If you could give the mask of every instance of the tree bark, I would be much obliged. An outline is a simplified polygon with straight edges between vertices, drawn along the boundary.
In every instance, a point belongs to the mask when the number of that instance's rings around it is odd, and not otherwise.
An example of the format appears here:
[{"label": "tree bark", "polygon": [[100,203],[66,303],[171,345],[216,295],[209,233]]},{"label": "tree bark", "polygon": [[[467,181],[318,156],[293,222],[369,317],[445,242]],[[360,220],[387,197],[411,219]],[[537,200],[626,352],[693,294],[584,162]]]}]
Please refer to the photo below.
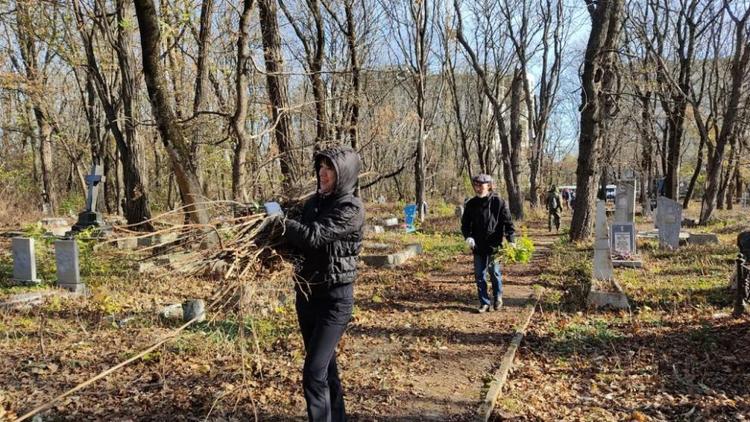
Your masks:
[{"label": "tree bark", "polygon": [[[145,158],[141,148],[137,130],[135,111],[138,100],[136,79],[132,65],[134,61],[130,39],[130,34],[122,25],[118,25],[115,35],[106,20],[100,26],[108,32],[107,37],[111,41],[117,57],[120,77],[120,97],[115,97],[111,87],[101,70],[95,54],[92,36],[85,27],[85,18],[82,14],[77,0],[73,4],[73,7],[87,59],[87,71],[96,86],[96,91],[104,110],[108,125],[118,149],[123,172],[124,200],[123,212],[129,225],[135,230],[154,231],[153,225],[149,222],[151,215],[144,173],[145,167]],[[119,23],[127,18],[125,0],[116,0],[116,15]],[[124,118],[120,116],[118,104],[121,104]]]},{"label": "tree bark", "polygon": [[279,154],[280,168],[283,179],[282,184],[285,190],[290,191],[296,180],[294,157],[292,151],[291,128],[291,121],[288,111],[288,100],[286,80],[282,74],[283,68],[283,62],[281,50],[281,42],[277,18],[276,0],[258,0],[259,14],[262,35],[266,72],[267,88],[272,114],[272,119],[274,127],[274,135]]},{"label": "tree bark", "polygon": [[[159,132],[166,151],[169,156],[186,209],[192,222],[202,225],[209,225],[209,216],[205,206],[200,204],[204,197],[197,175],[197,171],[190,159],[190,152],[189,147],[181,128],[177,123],[175,114],[168,97],[167,81],[160,63],[160,41],[161,37],[158,17],[153,0],[134,0],[141,39],[144,74],[150,101]],[[214,243],[217,239],[212,235],[207,235],[207,243]]]},{"label": "tree bark", "polygon": [[201,8],[200,25],[198,41],[198,51],[193,112],[194,114],[202,109],[205,98],[206,87],[208,86],[208,58],[209,44],[211,32],[211,23],[213,11],[214,0],[203,0],[201,4]]},{"label": "tree bark", "polygon": [[236,97],[235,112],[231,120],[231,126],[236,136],[232,166],[232,199],[239,202],[247,202],[247,194],[246,189],[247,167],[246,163],[249,146],[251,141],[245,129],[246,119],[248,108],[248,63],[250,55],[249,36],[251,13],[253,6],[254,0],[243,0],[243,8],[240,16],[239,27],[239,35],[237,43],[237,63],[235,81]]},{"label": "tree bark", "polygon": [[581,241],[587,238],[590,234],[594,209],[600,145],[603,126],[613,105],[612,94],[616,84],[615,73],[616,57],[615,52],[619,43],[621,21],[623,4],[622,0],[603,0],[595,3],[587,0],[591,21],[591,30],[585,53],[582,78],[582,94],[579,146],[576,175],[576,198],[571,227],[571,241]]},{"label": "tree bark", "polygon": [[41,96],[45,89],[44,84],[45,77],[41,73],[38,67],[37,56],[38,52],[36,44],[30,33],[33,24],[29,15],[26,2],[20,1],[16,3],[16,28],[19,47],[24,65],[27,80],[31,88],[28,93],[38,129],[39,145],[39,156],[41,171],[42,189],[46,194],[53,213],[58,204],[56,187],[54,187],[52,171],[53,166],[52,161],[53,150],[52,137],[53,128],[48,115]]},{"label": "tree bark", "polygon": [[739,107],[744,95],[742,87],[744,78],[747,73],[750,56],[750,43],[746,38],[746,25],[750,16],[750,8],[741,19],[736,19],[735,49],[732,60],[731,74],[732,79],[727,107],[723,116],[723,124],[716,142],[712,158],[708,163],[707,170],[706,190],[703,199],[700,219],[700,223],[704,224],[708,222],[716,206],[720,181],[719,177],[726,147],[735,132],[735,125],[739,112]]}]

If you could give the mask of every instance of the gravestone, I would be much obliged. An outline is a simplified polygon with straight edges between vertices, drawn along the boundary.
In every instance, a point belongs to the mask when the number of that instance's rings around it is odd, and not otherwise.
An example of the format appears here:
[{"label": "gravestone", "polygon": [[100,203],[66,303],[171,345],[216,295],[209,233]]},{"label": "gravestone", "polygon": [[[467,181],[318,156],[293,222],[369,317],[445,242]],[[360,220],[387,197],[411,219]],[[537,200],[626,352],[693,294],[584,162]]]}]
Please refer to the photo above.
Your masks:
[{"label": "gravestone", "polygon": [[615,217],[614,221],[618,223],[625,222],[634,222],[635,206],[635,200],[636,180],[623,180],[618,183],[616,196],[615,209]]},{"label": "gravestone", "polygon": [[13,259],[13,281],[23,284],[38,284],[42,281],[37,278],[37,274],[35,256],[35,240],[31,238],[13,237],[11,243]]},{"label": "gravestone", "polygon": [[597,202],[595,226],[594,260],[593,265],[593,277],[598,280],[612,280],[613,276],[613,266],[610,253],[609,238],[609,234],[607,226],[606,207],[605,201],[599,200]]},{"label": "gravestone", "polygon": [[85,290],[85,284],[81,281],[80,274],[80,265],[78,245],[75,240],[59,240],[55,242],[55,254],[57,269],[57,285],[60,287],[75,293],[83,293]]},{"label": "gravestone", "polygon": [[91,173],[85,177],[88,188],[86,204],[85,210],[78,215],[78,220],[72,228],[72,232],[76,233],[84,230],[90,227],[96,227],[103,231],[108,232],[111,228],[103,222],[102,214],[96,210],[99,194],[106,179],[103,175],[102,165],[96,163],[92,165]]},{"label": "gravestone", "polygon": [[637,254],[636,235],[635,225],[630,221],[625,223],[613,223],[611,230],[611,250],[613,257],[612,261],[613,267],[642,268],[643,262]]},{"label": "gravestone", "polygon": [[636,243],[635,228],[633,222],[626,222],[624,223],[613,223],[611,230],[611,248],[613,254],[630,255],[634,255],[636,252]]},{"label": "gravestone", "polygon": [[741,202],[741,206],[743,209],[748,208],[750,208],[750,194],[747,193],[749,192],[744,192],[742,195],[740,202]]},{"label": "gravestone", "polygon": [[657,197],[657,217],[659,232],[659,238],[660,246],[664,248],[677,249],[679,246],[679,240],[682,218],[682,204],[663,196]]},{"label": "gravestone", "polygon": [[464,211],[464,207],[463,205],[459,205],[455,207],[455,215],[459,220],[462,219]]}]

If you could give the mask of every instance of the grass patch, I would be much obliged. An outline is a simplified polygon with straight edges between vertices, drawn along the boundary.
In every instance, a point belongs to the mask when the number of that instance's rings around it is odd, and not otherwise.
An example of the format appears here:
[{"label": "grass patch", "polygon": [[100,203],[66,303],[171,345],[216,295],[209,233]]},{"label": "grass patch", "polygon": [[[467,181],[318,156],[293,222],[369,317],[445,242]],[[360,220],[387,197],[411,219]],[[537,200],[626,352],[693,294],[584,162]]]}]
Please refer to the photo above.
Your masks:
[{"label": "grass patch", "polygon": [[549,331],[553,337],[553,342],[552,347],[559,352],[566,353],[571,353],[577,350],[588,347],[600,347],[609,344],[609,343],[622,337],[622,335],[617,329],[613,328],[613,322],[600,318],[590,319],[579,322],[571,322],[561,327],[551,326]]}]

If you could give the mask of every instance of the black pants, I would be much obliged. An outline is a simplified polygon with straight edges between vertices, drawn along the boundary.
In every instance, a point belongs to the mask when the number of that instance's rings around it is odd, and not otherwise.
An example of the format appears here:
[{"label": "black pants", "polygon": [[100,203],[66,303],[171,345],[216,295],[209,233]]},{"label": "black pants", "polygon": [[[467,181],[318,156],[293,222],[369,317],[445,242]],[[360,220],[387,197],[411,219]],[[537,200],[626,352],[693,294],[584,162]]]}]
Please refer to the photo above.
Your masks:
[{"label": "black pants", "polygon": [[548,220],[548,230],[551,231],[553,223],[554,223],[555,229],[559,231],[560,223],[560,216],[556,209],[555,211],[549,211]]},{"label": "black pants", "polygon": [[342,422],[346,420],[343,392],[336,362],[336,347],[352,315],[353,303],[353,285],[349,284],[332,288],[327,294],[307,298],[298,292],[296,300],[296,308],[300,327],[304,342],[306,353],[303,371],[303,388],[307,406],[308,420],[314,422]]}]

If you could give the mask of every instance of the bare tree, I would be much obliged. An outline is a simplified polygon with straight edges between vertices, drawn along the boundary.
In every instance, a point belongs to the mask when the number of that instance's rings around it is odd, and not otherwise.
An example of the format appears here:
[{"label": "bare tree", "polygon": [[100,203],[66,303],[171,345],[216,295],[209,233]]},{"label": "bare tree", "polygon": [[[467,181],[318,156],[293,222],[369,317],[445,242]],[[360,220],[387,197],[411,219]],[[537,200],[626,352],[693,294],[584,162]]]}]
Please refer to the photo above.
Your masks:
[{"label": "bare tree", "polygon": [[[202,203],[205,199],[197,175],[197,170],[191,161],[189,147],[181,128],[176,120],[176,116],[170,102],[167,81],[160,60],[160,45],[161,39],[158,15],[152,0],[134,0],[141,41],[144,74],[149,97],[162,141],[170,159],[187,213],[195,224],[208,225],[209,217],[206,208]],[[206,239],[210,242],[217,241],[212,235]]]},{"label": "bare tree", "polygon": [[[544,0],[538,7],[538,16],[532,20],[530,7],[537,2],[504,0],[500,5],[508,36],[512,43],[518,68],[523,77],[520,81],[523,92],[524,115],[527,126],[526,132],[531,144],[529,167],[530,173],[530,198],[532,206],[536,206],[541,185],[540,180],[547,135],[546,133],[559,85],[560,74],[562,66],[562,50],[565,40],[567,20],[564,16],[562,0]],[[531,61],[538,52],[541,59],[540,78],[538,85],[538,96],[535,97],[535,89],[530,85],[528,77],[530,70]],[[541,48],[534,45],[537,39],[541,44]]]},{"label": "bare tree", "polygon": [[326,40],[323,18],[318,0],[306,0],[307,10],[312,18],[313,27],[308,30],[301,25],[299,19],[293,15],[283,0],[279,0],[279,5],[303,47],[306,61],[306,68],[312,87],[316,113],[316,136],[314,150],[320,150],[330,138],[329,134],[328,123],[329,118],[327,109],[326,88],[322,75]]},{"label": "bare tree", "polygon": [[279,154],[280,167],[283,178],[284,189],[289,190],[296,180],[294,158],[292,153],[291,122],[288,110],[288,100],[286,79],[283,75],[283,62],[281,48],[281,41],[277,19],[276,0],[258,0],[259,12],[264,51],[267,90],[272,112],[272,120],[274,127],[274,135]]},{"label": "bare tree", "polygon": [[740,110],[746,106],[747,93],[743,88],[745,76],[749,72],[748,66],[750,62],[750,37],[748,23],[750,16],[750,9],[747,9],[743,15],[739,17],[734,15],[729,8],[725,8],[735,25],[735,47],[732,59],[731,74],[731,86],[728,94],[727,105],[722,119],[723,123],[712,154],[707,165],[707,171],[706,190],[703,198],[700,219],[700,223],[705,224],[709,220],[716,206],[719,191],[721,164],[724,159],[725,149],[736,135],[735,126],[740,116]]},{"label": "bare tree", "polygon": [[581,116],[579,146],[576,175],[576,198],[570,233],[572,241],[582,241],[589,236],[591,228],[595,194],[595,183],[599,168],[599,151],[604,123],[616,110],[615,98],[617,53],[620,42],[620,35],[623,6],[622,0],[604,0],[596,2],[588,0],[586,2],[591,20],[591,30],[585,53],[581,78],[582,88],[580,112]]},{"label": "bare tree", "polygon": [[[458,0],[454,0],[454,11],[456,15],[456,38],[468,56],[471,65],[477,74],[484,93],[492,105],[493,117],[500,140],[504,179],[508,197],[510,211],[516,219],[523,219],[524,214],[523,207],[523,195],[520,184],[520,170],[518,165],[513,165],[514,156],[513,147],[518,144],[512,140],[503,117],[502,100],[499,96],[497,90],[493,88],[485,69],[479,61],[476,53],[464,36],[461,9]],[[496,67],[495,72],[497,77],[503,77],[504,72]]]},{"label": "bare tree", "polygon": [[231,126],[236,136],[232,166],[232,196],[235,201],[247,202],[247,194],[245,190],[247,173],[246,160],[251,139],[245,128],[248,109],[248,80],[250,53],[249,39],[250,21],[254,0],[243,0],[243,7],[239,22],[239,33],[237,41],[237,57],[235,81],[235,112],[231,119]]},{"label": "bare tree", "polygon": [[52,141],[53,127],[50,114],[45,105],[42,96],[46,77],[39,65],[37,45],[32,32],[33,28],[33,22],[30,15],[27,2],[19,0],[16,4],[16,35],[26,77],[30,88],[27,92],[37,124],[39,141],[39,154],[41,169],[42,188],[52,209],[55,209],[58,202],[57,190],[53,184],[52,167]]}]

